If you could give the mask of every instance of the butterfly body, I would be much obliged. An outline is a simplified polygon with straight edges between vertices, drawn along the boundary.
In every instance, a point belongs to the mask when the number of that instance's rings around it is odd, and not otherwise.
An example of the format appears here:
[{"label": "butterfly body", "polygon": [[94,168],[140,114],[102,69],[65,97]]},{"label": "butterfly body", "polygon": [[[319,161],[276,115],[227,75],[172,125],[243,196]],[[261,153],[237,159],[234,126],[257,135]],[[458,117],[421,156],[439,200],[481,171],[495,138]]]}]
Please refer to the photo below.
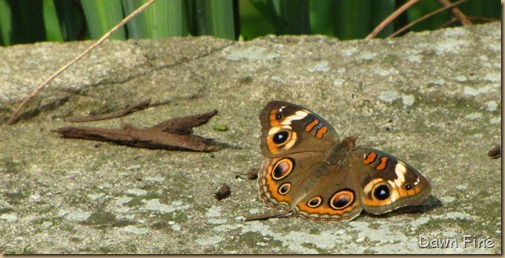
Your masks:
[{"label": "butterfly body", "polygon": [[321,117],[302,107],[291,103],[279,101],[271,101],[264,108],[260,115],[262,128],[261,147],[262,153],[265,158],[258,174],[258,185],[261,199],[270,207],[281,207],[290,214],[316,220],[350,220],[359,215],[362,210],[375,214],[381,214],[403,206],[419,204],[429,195],[431,188],[427,180],[416,170],[406,163],[382,151],[369,148],[355,147],[356,137],[350,136],[340,140],[333,127]]}]

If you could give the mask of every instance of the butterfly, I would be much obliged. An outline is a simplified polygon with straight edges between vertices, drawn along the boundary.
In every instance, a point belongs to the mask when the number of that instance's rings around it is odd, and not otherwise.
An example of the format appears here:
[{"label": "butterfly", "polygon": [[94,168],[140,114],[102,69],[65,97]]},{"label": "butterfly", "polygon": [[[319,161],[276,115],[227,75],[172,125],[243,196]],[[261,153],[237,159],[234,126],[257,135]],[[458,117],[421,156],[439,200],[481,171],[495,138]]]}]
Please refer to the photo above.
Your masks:
[{"label": "butterfly", "polygon": [[247,220],[261,219],[274,217],[297,216],[315,220],[331,221],[352,220],[364,210],[372,214],[382,214],[404,206],[421,204],[430,194],[431,187],[427,179],[411,166],[399,159],[385,152],[371,148],[355,147],[356,136],[350,136],[340,140],[334,128],[324,119],[306,108],[288,102],[271,101],[264,108],[259,117],[262,129],[261,149],[264,160],[258,174],[258,184],[260,197],[269,207],[281,207],[283,212],[273,215],[261,216]]}]

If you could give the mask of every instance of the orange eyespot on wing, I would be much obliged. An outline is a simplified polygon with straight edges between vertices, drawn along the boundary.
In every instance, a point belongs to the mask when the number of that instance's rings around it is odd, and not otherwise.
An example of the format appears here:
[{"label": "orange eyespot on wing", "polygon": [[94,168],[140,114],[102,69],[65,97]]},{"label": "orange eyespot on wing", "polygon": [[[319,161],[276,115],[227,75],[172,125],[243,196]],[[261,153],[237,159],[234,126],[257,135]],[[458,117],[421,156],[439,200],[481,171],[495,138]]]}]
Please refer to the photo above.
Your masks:
[{"label": "orange eyespot on wing", "polygon": [[283,158],[269,164],[265,171],[260,175],[259,179],[259,183],[261,196],[264,201],[271,206],[281,202],[291,203],[292,199],[288,194],[290,193],[292,186],[292,182],[282,181],[291,174],[295,167],[294,160],[289,158]]}]

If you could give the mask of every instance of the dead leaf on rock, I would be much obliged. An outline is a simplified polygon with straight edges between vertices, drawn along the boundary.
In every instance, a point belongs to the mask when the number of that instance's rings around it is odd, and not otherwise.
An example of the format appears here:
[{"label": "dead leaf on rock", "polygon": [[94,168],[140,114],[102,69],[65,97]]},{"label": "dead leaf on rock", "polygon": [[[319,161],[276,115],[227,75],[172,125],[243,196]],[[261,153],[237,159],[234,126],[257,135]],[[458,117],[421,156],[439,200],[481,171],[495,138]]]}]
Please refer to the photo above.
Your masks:
[{"label": "dead leaf on rock", "polygon": [[231,195],[231,190],[229,186],[227,184],[223,183],[223,184],[220,188],[215,194],[214,197],[219,201],[228,197]]},{"label": "dead leaf on rock", "polygon": [[222,146],[215,144],[213,140],[201,137],[196,135],[192,135],[192,128],[207,123],[209,119],[216,115],[219,111],[215,110],[207,113],[191,116],[173,118],[158,124],[152,127],[141,129],[128,125],[121,129],[111,129],[88,127],[65,127],[53,130],[52,131],[62,134],[63,137],[112,142],[120,145],[124,145],[142,148],[156,149],[209,152],[219,150]]},{"label": "dead leaf on rock", "polygon": [[501,158],[501,146],[502,145],[499,144],[495,145],[490,151],[489,149],[488,155],[490,158],[495,159]]}]

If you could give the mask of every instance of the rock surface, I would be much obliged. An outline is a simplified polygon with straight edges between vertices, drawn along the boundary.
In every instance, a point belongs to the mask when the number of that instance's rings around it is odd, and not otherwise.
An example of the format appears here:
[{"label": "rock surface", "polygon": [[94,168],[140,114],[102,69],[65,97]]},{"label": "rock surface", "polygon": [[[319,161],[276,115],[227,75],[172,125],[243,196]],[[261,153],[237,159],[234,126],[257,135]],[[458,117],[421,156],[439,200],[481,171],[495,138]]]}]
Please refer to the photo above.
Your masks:
[{"label": "rock surface", "polygon": [[[247,42],[234,42],[209,37],[107,42],[60,76],[38,95],[25,109],[21,121],[11,126],[4,124],[13,109],[26,94],[48,76],[87,47],[91,42],[48,43],[0,48],[0,222],[0,253],[362,253],[501,253],[501,188],[500,159],[490,159],[486,153],[501,140],[501,23],[484,25],[412,34],[397,39],[340,41],[323,36],[269,36]],[[255,181],[238,179],[234,176],[261,165],[259,112],[268,101],[275,99],[293,102],[315,111],[333,125],[341,137],[358,133],[358,144],[381,149],[405,160],[422,172],[432,184],[432,197],[422,206],[380,216],[362,215],[350,222],[319,223],[296,218],[243,222],[243,217],[269,212],[259,199]],[[71,125],[63,119],[108,113],[150,98],[155,102],[166,104],[117,119],[81,124],[109,128],[119,128],[125,123],[144,128],[173,117],[198,114],[218,109],[220,113],[207,124],[194,130],[195,134],[214,139],[231,147],[212,153],[178,152],[141,149],[82,140],[64,139],[49,130]],[[231,187],[231,196],[221,201],[214,200],[214,194],[224,182]],[[215,125],[226,126],[229,131],[213,130]],[[477,248],[473,243],[487,243]]]}]

